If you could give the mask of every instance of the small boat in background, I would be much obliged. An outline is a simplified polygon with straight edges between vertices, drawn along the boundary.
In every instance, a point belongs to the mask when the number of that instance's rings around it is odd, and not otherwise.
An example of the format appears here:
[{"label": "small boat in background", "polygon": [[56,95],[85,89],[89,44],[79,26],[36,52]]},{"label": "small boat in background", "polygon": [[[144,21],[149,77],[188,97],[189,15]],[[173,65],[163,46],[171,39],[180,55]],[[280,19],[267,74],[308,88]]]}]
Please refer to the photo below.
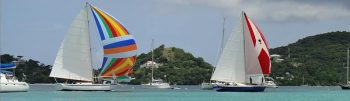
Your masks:
[{"label": "small boat in background", "polygon": [[350,86],[349,75],[349,67],[350,69],[349,64],[349,49],[348,47],[347,54],[347,66],[345,67],[347,70],[347,76],[346,74],[347,77],[346,84],[339,84],[340,87],[344,90],[350,90]]},{"label": "small boat in background", "polygon": [[269,88],[278,88],[278,87],[274,81],[275,80],[271,77],[266,77],[265,80],[266,86]]},{"label": "small boat in background", "polygon": [[154,46],[153,48],[154,44],[154,40],[152,40],[151,57],[151,61],[147,61],[147,62],[144,66],[147,68],[151,68],[151,82],[146,84],[141,84],[146,88],[163,88],[168,89],[172,88],[169,83],[165,82],[161,79],[154,79],[154,68],[159,68],[159,64],[154,61],[154,52],[153,54]]},{"label": "small boat in background", "polygon": [[163,88],[167,89],[172,88],[169,83],[163,82],[163,80],[159,79],[153,79],[151,82],[146,84],[142,84],[143,86],[147,86],[144,88]]},{"label": "small boat in background", "polygon": [[302,80],[302,85],[299,86],[306,87],[310,85],[307,83],[305,85],[305,77],[303,75]]},{"label": "small boat in background", "polygon": [[203,90],[210,90],[220,87],[218,86],[222,86],[226,84],[223,82],[211,82],[209,83],[202,83],[201,86]]},{"label": "small boat in background", "polygon": [[201,88],[204,90],[212,90],[214,87],[214,83],[209,82],[211,83],[204,82],[202,83],[201,84]]},{"label": "small boat in background", "polygon": [[339,84],[340,87],[344,90],[350,90],[350,83],[349,82],[346,84]]},{"label": "small boat in background", "polygon": [[175,90],[182,89],[180,87],[172,87],[170,88]]},{"label": "small boat in background", "polygon": [[12,69],[13,71],[16,67],[16,65],[14,64],[0,64],[0,92],[24,92],[28,91],[30,87],[29,86],[26,82],[22,82],[17,80],[15,76],[16,75],[12,73],[14,72],[8,71]]},{"label": "small boat in background", "polygon": [[273,82],[275,81],[266,81],[266,87],[271,88],[278,88],[278,86]]}]

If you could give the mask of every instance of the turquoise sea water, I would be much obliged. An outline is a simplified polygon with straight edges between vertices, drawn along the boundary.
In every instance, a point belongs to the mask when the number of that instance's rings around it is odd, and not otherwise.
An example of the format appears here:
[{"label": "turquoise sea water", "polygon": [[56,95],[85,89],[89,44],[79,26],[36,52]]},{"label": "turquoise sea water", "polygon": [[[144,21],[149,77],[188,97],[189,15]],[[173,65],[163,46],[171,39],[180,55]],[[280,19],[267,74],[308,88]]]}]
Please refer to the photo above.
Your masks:
[{"label": "turquoise sea water", "polygon": [[31,89],[27,92],[5,93],[0,93],[0,101],[350,101],[350,90],[341,90],[340,87],[335,86],[329,87],[291,87],[269,88],[266,89],[265,92],[218,92],[211,90],[201,90],[199,86],[177,86],[181,88],[181,89],[174,90],[170,89],[147,89],[140,86],[119,86],[119,90],[108,92],[95,92],[73,91],[55,91],[53,85],[30,85]]}]

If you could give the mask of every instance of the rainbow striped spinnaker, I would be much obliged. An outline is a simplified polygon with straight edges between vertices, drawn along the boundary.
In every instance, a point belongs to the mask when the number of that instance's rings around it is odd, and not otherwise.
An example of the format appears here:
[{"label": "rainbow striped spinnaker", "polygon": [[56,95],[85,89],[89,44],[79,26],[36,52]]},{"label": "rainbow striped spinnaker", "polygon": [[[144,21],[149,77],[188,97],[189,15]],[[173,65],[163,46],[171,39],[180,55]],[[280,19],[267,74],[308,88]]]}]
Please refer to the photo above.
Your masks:
[{"label": "rainbow striped spinnaker", "polygon": [[117,75],[117,79],[121,78],[125,79],[132,71],[133,64],[134,64],[136,60],[136,56],[137,46],[134,38],[121,23],[117,22],[119,21],[109,14],[103,11],[96,7],[91,5],[90,7],[99,32],[100,38],[102,41],[104,52],[104,56],[102,65],[100,69],[100,72],[99,76],[102,77],[109,78]]}]

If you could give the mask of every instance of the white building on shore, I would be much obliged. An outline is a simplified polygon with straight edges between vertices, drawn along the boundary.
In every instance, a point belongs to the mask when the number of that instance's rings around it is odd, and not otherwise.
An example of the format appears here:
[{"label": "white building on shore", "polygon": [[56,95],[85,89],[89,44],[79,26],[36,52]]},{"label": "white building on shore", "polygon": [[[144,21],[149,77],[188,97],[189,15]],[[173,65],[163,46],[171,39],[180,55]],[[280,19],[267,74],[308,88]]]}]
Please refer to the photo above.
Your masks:
[{"label": "white building on shore", "polygon": [[153,68],[151,67],[155,68],[159,68],[159,66],[163,65],[158,63],[157,63],[153,61],[147,61],[147,62],[141,65],[140,67],[143,68]]},{"label": "white building on shore", "polygon": [[270,55],[272,61],[277,62],[281,62],[285,60],[283,59],[281,59],[281,55],[275,54],[271,54],[273,55]]}]

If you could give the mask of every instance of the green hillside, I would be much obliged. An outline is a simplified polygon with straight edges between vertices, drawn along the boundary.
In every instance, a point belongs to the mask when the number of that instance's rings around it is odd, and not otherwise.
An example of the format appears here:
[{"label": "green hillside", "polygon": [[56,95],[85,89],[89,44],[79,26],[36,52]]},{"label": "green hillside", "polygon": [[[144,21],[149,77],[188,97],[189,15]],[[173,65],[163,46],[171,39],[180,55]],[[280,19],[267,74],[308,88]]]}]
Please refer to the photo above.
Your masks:
[{"label": "green hillside", "polygon": [[[155,49],[154,52],[154,61],[161,64],[158,69],[154,69],[154,78],[157,79],[161,79],[171,83],[171,84],[188,85],[196,85],[201,83],[204,81],[209,81],[213,67],[208,63],[203,60],[203,58],[199,57],[195,57],[190,53],[184,51],[184,50],[177,48],[173,47],[167,48],[166,49],[164,45],[161,45],[161,46]],[[134,77],[137,78],[131,82],[134,84],[146,83],[150,82],[151,78],[151,69],[147,68],[140,68],[140,65],[146,63],[146,62],[151,60],[151,52],[150,52],[146,54],[144,53],[140,54],[137,58],[137,61],[134,67]]]},{"label": "green hillside", "polygon": [[272,72],[273,72],[271,76],[275,78],[278,77],[277,82],[281,85],[303,85],[303,76],[304,78],[304,84],[313,85],[335,85],[340,82],[342,83],[345,82],[346,76],[346,69],[344,68],[346,63],[346,52],[350,45],[350,32],[341,32],[330,32],[308,37],[301,39],[294,43],[290,44],[286,46],[278,47],[270,50],[270,54],[278,54],[282,56],[281,58],[286,60],[278,63],[274,62],[272,64]]}]

